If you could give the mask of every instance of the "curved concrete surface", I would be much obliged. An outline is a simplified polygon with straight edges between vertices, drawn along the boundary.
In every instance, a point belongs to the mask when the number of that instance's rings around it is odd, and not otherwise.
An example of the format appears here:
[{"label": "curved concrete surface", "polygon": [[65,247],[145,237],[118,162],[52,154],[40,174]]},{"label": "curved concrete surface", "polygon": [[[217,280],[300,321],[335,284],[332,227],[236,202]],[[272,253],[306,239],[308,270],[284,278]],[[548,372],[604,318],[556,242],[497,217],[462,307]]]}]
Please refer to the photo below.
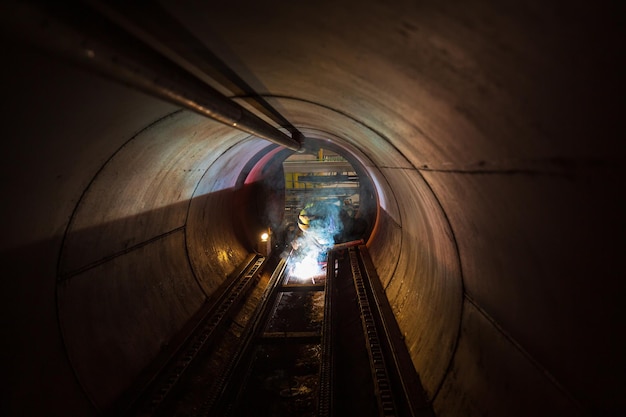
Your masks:
[{"label": "curved concrete surface", "polygon": [[[439,416],[616,415],[626,411],[626,397],[622,299],[625,291],[619,258],[625,248],[621,172],[624,160],[617,131],[617,56],[622,54],[615,10],[607,7],[474,0],[443,4],[439,2],[239,2],[223,9],[165,4],[166,8],[307,136],[344,152],[372,182],[378,202],[368,246],[434,410]],[[174,350],[221,283],[254,250],[253,231],[276,222],[280,191],[266,197],[280,175],[279,163],[289,155],[269,143],[70,66],[2,36],[3,52],[11,59],[2,66],[4,151],[2,156],[3,230],[1,237],[3,276],[3,370],[9,389],[3,391],[2,415],[101,415],[122,410]]]}]

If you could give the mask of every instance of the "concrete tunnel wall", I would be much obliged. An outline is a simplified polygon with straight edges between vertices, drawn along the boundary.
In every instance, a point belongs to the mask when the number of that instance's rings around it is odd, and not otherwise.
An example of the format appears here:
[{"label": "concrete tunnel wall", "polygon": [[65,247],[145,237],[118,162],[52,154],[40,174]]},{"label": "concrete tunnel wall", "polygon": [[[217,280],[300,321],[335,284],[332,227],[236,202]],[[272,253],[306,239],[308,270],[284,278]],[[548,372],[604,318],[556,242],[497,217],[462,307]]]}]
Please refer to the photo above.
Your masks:
[{"label": "concrete tunnel wall", "polygon": [[[167,5],[170,11],[308,136],[329,139],[354,155],[375,182],[380,205],[378,222],[368,245],[426,390],[439,416],[614,415],[626,409],[624,391],[623,280],[619,260],[624,248],[621,169],[624,161],[616,129],[619,111],[612,91],[619,85],[614,57],[619,55],[615,10],[538,2],[519,4],[475,1],[452,4],[349,2],[308,5],[272,2],[219,10]],[[3,371],[11,385],[1,403],[4,415],[98,415],[124,403],[137,382],[149,377],[154,362],[169,350],[216,287],[249,252],[236,230],[230,208],[241,169],[269,144],[70,66],[3,38],[3,51],[13,59],[3,66],[3,132],[6,139],[2,161],[3,219]]]}]

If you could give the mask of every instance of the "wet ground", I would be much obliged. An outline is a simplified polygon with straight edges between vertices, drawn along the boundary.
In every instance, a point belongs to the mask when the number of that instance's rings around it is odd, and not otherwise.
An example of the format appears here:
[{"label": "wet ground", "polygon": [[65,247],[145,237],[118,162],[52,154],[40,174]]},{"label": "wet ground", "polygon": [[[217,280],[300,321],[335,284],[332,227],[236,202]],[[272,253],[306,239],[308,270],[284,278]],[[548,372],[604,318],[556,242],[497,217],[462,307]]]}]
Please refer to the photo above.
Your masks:
[{"label": "wet ground", "polygon": [[236,405],[234,416],[266,416],[270,417],[294,416],[311,417],[316,416],[318,389],[320,350],[320,344],[283,345],[262,345],[257,347],[254,363],[250,371],[250,375]]},{"label": "wet ground", "polygon": [[[320,343],[306,344],[283,342],[271,344],[261,344],[256,347],[254,358],[245,385],[242,389],[236,402],[236,407],[232,415],[237,416],[265,416],[270,417],[294,416],[311,417],[316,415],[319,386],[319,376],[321,349]],[[306,291],[304,292],[278,292],[273,308],[273,312],[265,327],[265,332],[313,332],[319,334],[323,325],[324,301],[324,291]],[[303,282],[287,278],[286,284],[303,284]],[[310,282],[323,283],[326,277],[320,276]]]}]

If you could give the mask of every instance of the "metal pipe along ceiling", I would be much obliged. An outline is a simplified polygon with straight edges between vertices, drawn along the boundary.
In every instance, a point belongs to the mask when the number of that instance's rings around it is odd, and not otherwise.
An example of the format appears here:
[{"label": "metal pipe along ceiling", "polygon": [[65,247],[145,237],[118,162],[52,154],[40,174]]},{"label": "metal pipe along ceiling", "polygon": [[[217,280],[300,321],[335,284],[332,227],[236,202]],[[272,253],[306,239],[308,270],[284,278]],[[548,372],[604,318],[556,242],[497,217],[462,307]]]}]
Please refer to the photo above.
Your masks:
[{"label": "metal pipe along ceiling", "polygon": [[[155,45],[123,25],[127,16],[136,31],[146,30],[131,12],[114,14],[117,35],[141,43],[150,53],[129,56],[146,71],[155,71],[154,61],[185,70],[178,81],[194,79],[186,93],[202,98],[207,85],[284,137],[282,142],[250,130],[241,131],[185,108],[184,101],[152,96],[66,62],[59,52],[45,53],[16,38],[14,22],[27,22],[12,4],[3,13],[2,47],[8,61],[2,66],[4,151],[2,155],[3,229],[1,236],[3,275],[3,373],[11,383],[1,400],[2,415],[108,415],[128,404],[192,327],[195,316],[221,283],[248,255],[250,247],[245,231],[263,224],[260,212],[275,203],[274,197],[266,199],[244,180],[251,171],[262,186],[270,183],[272,168],[290,152],[278,150],[273,141],[296,150],[304,137],[344,152],[372,182],[377,197],[377,219],[367,245],[432,407],[438,416],[619,415],[626,412],[622,329],[624,281],[618,261],[625,248],[621,173],[624,157],[616,126],[621,114],[615,91],[621,78],[616,61],[622,50],[616,10],[610,5],[560,7],[556,2],[534,1],[519,4],[474,0],[457,4],[357,1],[298,3],[277,0],[268,2],[240,2],[219,8],[165,1],[160,3],[170,22]],[[176,48],[176,24],[205,47],[223,71],[203,67],[208,61],[192,59],[195,48]],[[80,26],[93,21],[54,7],[51,12]],[[45,19],[36,22],[37,31],[49,31],[55,20]]]},{"label": "metal pipe along ceiling", "polygon": [[[120,24],[136,37],[130,37],[87,8],[81,8],[79,4],[74,4],[39,8],[22,4],[4,9],[4,27],[11,29],[10,34],[25,39],[37,47],[48,51],[115,80],[243,131],[274,142],[294,150],[299,150],[301,137],[290,138],[257,116],[221,94],[212,87],[207,85],[155,52],[163,50],[164,46],[134,26],[124,21]],[[113,15],[113,21],[120,21],[117,15],[104,5],[100,5],[104,15]],[[147,46],[143,44],[145,36],[149,38]],[[185,60],[177,55],[174,59]]]}]

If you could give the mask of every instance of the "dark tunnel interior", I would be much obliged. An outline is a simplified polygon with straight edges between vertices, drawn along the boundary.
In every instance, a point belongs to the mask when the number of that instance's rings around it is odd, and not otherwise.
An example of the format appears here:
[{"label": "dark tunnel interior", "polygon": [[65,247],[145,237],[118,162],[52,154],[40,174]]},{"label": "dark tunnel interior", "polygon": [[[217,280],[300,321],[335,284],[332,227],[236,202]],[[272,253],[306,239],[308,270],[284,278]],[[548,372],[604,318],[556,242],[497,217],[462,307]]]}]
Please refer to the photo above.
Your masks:
[{"label": "dark tunnel interior", "polygon": [[161,1],[139,6],[95,0],[51,7],[42,2],[7,2],[1,7],[2,73],[2,268],[3,390],[0,411],[5,416],[100,416],[129,403],[180,345],[220,286],[257,247],[259,234],[267,230],[278,233],[283,224],[287,194],[283,162],[291,156],[326,149],[346,158],[360,179],[359,213],[366,222],[362,236],[429,401],[437,416],[618,416],[626,412],[623,255],[625,247],[622,121],[623,115],[623,6],[617,2],[499,1],[329,1],[307,2],[233,0],[226,3]]}]

